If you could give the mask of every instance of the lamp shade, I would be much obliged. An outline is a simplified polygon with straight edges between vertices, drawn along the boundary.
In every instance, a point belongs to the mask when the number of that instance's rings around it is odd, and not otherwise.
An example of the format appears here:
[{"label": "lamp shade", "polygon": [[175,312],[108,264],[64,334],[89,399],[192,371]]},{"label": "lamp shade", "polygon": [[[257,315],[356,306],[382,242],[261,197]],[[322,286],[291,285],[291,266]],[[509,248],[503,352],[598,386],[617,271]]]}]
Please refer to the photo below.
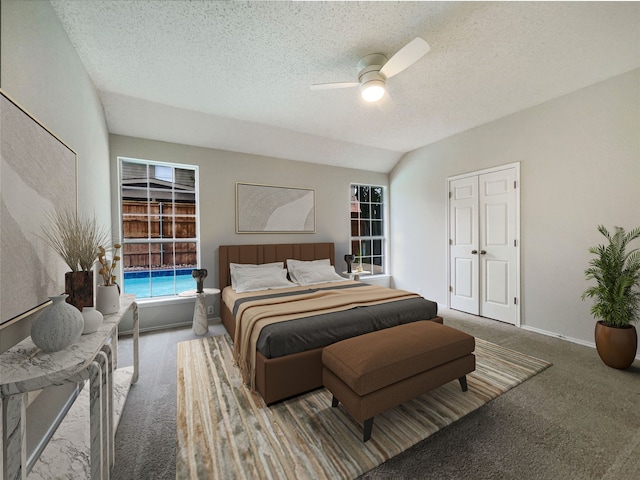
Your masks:
[{"label": "lamp shade", "polygon": [[385,83],[380,80],[374,79],[362,84],[361,89],[361,94],[363,99],[368,102],[375,102],[379,100],[384,96],[385,90]]}]

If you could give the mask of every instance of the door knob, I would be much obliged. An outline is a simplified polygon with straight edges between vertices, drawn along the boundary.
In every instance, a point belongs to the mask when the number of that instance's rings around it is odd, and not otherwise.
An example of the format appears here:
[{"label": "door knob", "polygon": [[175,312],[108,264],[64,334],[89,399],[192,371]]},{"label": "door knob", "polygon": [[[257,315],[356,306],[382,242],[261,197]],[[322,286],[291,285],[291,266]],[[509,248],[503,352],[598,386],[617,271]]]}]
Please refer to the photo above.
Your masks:
[{"label": "door knob", "polygon": [[477,250],[473,250],[472,249],[471,254],[476,254],[479,252]]},{"label": "door knob", "polygon": [[485,250],[481,250],[480,253],[482,255],[486,254],[487,252]]}]

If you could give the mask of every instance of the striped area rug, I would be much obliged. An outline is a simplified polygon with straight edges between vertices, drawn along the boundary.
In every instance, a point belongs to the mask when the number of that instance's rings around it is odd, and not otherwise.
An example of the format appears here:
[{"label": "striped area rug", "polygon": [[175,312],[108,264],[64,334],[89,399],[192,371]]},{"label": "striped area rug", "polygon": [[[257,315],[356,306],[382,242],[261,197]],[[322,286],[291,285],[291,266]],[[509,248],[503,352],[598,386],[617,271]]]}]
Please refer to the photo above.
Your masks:
[{"label": "striped area rug", "polygon": [[548,367],[549,363],[476,338],[476,371],[467,376],[469,390],[463,393],[457,381],[452,382],[375,417],[372,438],[366,443],[362,443],[362,427],[341,407],[331,408],[331,394],[323,388],[267,408],[259,395],[253,394],[243,385],[232,359],[233,346],[228,334],[179,343],[177,357],[177,446],[176,479],[348,479],[357,477],[410,447]]}]

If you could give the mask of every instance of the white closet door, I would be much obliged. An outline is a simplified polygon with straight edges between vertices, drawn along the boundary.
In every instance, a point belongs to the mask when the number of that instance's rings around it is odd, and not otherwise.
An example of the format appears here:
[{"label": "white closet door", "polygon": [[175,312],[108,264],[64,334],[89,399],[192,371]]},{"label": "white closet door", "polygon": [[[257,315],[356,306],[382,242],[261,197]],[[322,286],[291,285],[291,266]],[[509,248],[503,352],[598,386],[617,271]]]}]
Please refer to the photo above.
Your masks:
[{"label": "white closet door", "polygon": [[450,266],[450,308],[513,324],[517,323],[518,309],[516,301],[519,278],[518,265],[519,250],[517,243],[518,222],[516,185],[517,179],[516,167],[512,167],[450,180],[449,220]]},{"label": "white closet door", "polygon": [[451,291],[450,302],[452,308],[474,314],[479,314],[479,270],[478,247],[478,176],[452,181],[450,187],[450,249]]},{"label": "white closet door", "polygon": [[517,275],[516,219],[515,169],[511,169],[479,175],[479,215],[480,237],[480,315],[513,324],[516,324],[516,287]]}]

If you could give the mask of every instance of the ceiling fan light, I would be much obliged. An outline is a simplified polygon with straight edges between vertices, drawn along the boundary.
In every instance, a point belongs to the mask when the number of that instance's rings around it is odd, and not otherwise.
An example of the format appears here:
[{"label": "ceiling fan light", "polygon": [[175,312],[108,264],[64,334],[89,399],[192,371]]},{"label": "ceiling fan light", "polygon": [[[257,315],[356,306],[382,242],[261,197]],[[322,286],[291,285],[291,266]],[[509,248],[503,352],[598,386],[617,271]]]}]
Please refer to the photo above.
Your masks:
[{"label": "ceiling fan light", "polygon": [[379,100],[384,96],[385,90],[385,85],[383,81],[379,80],[372,80],[365,83],[361,86],[361,94],[363,99],[368,102],[375,102]]}]

